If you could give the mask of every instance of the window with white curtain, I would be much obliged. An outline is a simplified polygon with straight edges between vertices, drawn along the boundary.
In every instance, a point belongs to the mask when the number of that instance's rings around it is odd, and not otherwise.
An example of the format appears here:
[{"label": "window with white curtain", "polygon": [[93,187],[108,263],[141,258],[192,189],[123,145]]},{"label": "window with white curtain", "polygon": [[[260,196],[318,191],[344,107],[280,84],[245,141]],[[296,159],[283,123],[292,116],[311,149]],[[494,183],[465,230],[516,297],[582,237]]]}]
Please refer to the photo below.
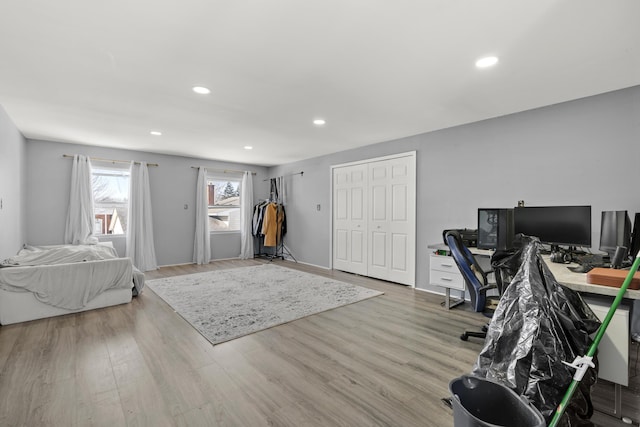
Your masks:
[{"label": "window with white curtain", "polygon": [[207,189],[209,226],[210,232],[226,232],[231,231],[236,232],[240,232],[240,209],[241,205],[240,190],[241,177],[209,174],[207,178]]},{"label": "window with white curtain", "polygon": [[125,163],[119,163],[92,161],[92,185],[94,204],[94,235],[98,236],[103,235],[125,235],[127,229],[128,207],[130,176],[129,165]]}]

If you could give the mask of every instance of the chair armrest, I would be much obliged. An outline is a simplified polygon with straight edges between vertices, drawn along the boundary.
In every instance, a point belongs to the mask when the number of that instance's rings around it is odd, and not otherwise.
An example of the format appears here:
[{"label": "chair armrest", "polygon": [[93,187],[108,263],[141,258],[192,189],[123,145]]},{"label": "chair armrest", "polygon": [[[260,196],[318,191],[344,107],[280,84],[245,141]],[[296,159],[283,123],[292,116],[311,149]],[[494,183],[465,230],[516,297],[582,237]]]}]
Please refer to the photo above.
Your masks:
[{"label": "chair armrest", "polygon": [[482,292],[491,289],[497,289],[497,284],[493,283],[494,284],[489,284],[481,287],[477,290],[480,292]]}]

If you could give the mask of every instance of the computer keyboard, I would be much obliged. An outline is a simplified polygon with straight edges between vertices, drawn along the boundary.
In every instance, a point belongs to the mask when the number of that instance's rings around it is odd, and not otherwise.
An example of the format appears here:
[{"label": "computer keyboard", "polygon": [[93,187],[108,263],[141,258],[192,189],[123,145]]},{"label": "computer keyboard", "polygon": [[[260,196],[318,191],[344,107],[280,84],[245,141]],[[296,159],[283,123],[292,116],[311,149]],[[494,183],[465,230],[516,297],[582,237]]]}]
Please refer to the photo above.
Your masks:
[{"label": "computer keyboard", "polygon": [[605,264],[605,260],[603,255],[595,254],[585,254],[576,257],[576,261],[581,264],[595,264],[593,265]]}]

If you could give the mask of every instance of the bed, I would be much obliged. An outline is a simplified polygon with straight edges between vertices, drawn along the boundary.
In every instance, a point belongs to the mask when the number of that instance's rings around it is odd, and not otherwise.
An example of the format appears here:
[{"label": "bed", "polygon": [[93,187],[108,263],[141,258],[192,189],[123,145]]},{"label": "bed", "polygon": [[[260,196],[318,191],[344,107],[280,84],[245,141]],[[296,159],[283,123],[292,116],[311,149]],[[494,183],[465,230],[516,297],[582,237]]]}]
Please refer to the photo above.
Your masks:
[{"label": "bed", "polygon": [[141,292],[144,285],[144,275],[133,266],[129,258],[119,258],[113,246],[109,244],[98,245],[67,245],[40,247],[25,247],[15,256],[0,262],[0,324],[4,325],[100,308],[130,302],[133,296]]}]

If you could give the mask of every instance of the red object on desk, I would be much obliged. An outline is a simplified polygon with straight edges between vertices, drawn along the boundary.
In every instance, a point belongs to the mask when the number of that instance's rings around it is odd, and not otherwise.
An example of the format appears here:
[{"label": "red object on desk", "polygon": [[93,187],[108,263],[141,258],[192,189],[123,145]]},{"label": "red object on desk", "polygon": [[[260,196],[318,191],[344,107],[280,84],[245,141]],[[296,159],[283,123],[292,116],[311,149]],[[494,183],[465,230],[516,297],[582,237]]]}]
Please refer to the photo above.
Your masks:
[{"label": "red object on desk", "polygon": [[[623,270],[607,268],[594,268],[587,273],[587,283],[600,285],[620,288],[624,280],[627,276],[629,272],[628,270]],[[627,289],[640,290],[640,272],[636,272],[631,282]]]}]

